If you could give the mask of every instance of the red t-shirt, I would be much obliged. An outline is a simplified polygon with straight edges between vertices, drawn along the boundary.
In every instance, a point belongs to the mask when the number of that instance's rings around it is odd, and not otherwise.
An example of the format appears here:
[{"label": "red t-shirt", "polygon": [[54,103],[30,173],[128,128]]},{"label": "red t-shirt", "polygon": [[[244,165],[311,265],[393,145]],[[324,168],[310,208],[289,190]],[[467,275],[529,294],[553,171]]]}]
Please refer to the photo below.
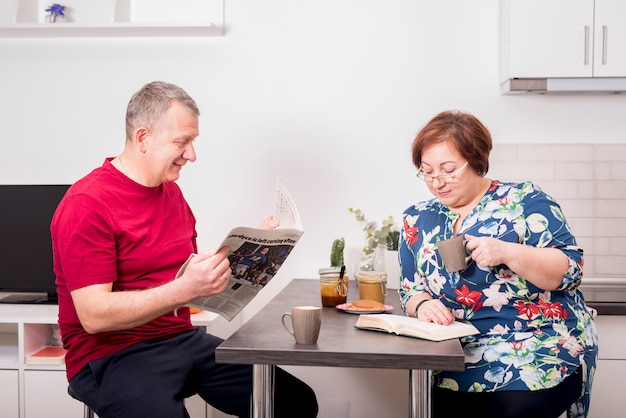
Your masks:
[{"label": "red t-shirt", "polygon": [[69,380],[90,361],[105,357],[138,342],[170,335],[193,328],[188,308],[179,308],[176,315],[172,312],[132,329],[91,334],[84,330],[77,316],[70,291],[94,284],[113,283],[113,292],[149,288],[171,281],[180,267],[192,252],[197,252],[195,219],[177,184],[171,181],[152,188],[136,183],[117,170],[107,158],[104,164],[74,184],[68,191],[58,207],[52,220],[51,229],[54,257],[54,268],[59,299],[59,323],[64,345],[67,350],[66,361],[67,376]]}]

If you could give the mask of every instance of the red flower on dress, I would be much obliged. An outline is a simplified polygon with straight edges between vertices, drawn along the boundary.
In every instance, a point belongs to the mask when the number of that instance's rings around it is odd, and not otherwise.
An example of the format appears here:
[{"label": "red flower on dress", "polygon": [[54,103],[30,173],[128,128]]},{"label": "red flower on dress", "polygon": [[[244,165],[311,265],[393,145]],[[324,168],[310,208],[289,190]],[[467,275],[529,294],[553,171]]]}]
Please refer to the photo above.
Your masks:
[{"label": "red flower on dress", "polygon": [[499,184],[499,182],[498,180],[494,180],[491,185],[489,189],[490,192],[495,190]]},{"label": "red flower on dress", "polygon": [[481,292],[475,291],[470,291],[467,285],[463,284],[460,289],[454,289],[454,291],[457,295],[456,301],[468,306],[477,308],[479,309],[482,303],[478,304],[481,296]]},{"label": "red flower on dress", "polygon": [[566,319],[567,317],[567,311],[563,309],[561,302],[548,303],[544,301],[540,301],[539,306],[544,316],[555,319],[563,318]]},{"label": "red flower on dress", "polygon": [[535,304],[532,303],[526,304],[522,301],[517,301],[514,305],[515,308],[518,309],[518,316],[525,315],[528,319],[532,319],[535,316],[540,314],[541,312],[540,308]]},{"label": "red flower on dress", "polygon": [[525,346],[525,342],[523,341],[511,341],[509,344],[513,350],[518,351],[523,350]]},{"label": "red flower on dress", "polygon": [[410,247],[411,247],[418,241],[419,237],[418,233],[420,228],[416,227],[410,227],[405,218],[404,222],[405,240],[409,246]]},{"label": "red flower on dress", "polygon": [[510,195],[509,197],[508,195],[496,200],[498,201],[497,202],[504,206],[510,203],[511,201]]}]

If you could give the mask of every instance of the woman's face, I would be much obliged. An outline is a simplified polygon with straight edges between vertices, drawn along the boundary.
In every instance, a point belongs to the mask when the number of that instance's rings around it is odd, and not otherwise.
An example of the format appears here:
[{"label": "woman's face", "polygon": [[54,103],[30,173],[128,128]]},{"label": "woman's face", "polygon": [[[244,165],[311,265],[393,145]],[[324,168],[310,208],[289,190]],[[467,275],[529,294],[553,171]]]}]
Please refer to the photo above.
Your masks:
[{"label": "woman's face", "polygon": [[422,159],[421,170],[425,176],[426,182],[429,189],[440,201],[444,205],[451,209],[459,208],[463,207],[473,201],[475,197],[471,194],[474,189],[475,182],[481,178],[467,163],[469,163],[458,152],[451,142],[447,141],[435,144],[425,149],[422,154]]}]

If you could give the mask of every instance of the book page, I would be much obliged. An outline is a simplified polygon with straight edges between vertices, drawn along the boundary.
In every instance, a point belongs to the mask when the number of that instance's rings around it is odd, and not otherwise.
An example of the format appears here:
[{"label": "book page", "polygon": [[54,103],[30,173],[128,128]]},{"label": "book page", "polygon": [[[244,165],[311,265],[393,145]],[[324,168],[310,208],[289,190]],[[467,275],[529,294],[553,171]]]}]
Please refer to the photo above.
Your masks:
[{"label": "book page", "polygon": [[480,332],[475,327],[468,322],[456,321],[449,325],[440,325],[435,323],[423,321],[413,318],[400,315],[382,314],[362,314],[357,321],[356,327],[358,328],[375,330],[375,328],[400,335],[426,339],[434,341],[438,341],[476,334]]},{"label": "book page", "polygon": [[478,330],[474,328],[471,324],[464,322],[456,321],[448,325],[442,325],[431,322],[422,321],[415,319],[413,321],[402,324],[397,327],[397,331],[402,335],[406,335],[429,339],[435,341],[457,338],[478,333]]}]

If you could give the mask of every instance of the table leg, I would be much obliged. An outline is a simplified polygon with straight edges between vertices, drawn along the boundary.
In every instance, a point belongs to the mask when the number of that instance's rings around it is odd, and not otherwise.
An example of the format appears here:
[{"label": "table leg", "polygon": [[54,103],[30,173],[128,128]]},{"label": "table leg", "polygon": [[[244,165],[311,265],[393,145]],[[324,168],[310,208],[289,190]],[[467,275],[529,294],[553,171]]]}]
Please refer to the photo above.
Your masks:
[{"label": "table leg", "polygon": [[253,385],[252,392],[251,417],[256,418],[272,418],[274,410],[274,387],[275,365],[262,364],[260,365],[253,365]]},{"label": "table leg", "polygon": [[409,370],[409,418],[431,418],[431,386],[432,370]]}]

